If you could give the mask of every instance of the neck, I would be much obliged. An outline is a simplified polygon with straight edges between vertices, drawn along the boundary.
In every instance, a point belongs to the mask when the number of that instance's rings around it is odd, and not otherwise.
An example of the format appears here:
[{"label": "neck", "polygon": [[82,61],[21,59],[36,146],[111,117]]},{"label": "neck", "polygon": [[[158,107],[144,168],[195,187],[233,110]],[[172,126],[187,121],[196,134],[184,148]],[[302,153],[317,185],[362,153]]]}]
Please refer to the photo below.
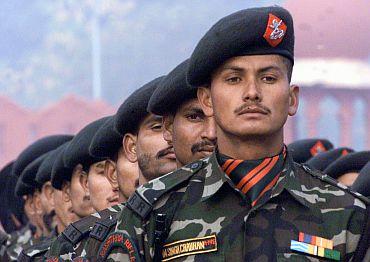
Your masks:
[{"label": "neck", "polygon": [[237,137],[231,134],[227,134],[218,128],[217,132],[218,136],[218,151],[223,154],[235,159],[248,160],[252,160],[259,159],[276,155],[280,153],[283,147],[283,129],[274,134],[267,136],[263,136]]}]

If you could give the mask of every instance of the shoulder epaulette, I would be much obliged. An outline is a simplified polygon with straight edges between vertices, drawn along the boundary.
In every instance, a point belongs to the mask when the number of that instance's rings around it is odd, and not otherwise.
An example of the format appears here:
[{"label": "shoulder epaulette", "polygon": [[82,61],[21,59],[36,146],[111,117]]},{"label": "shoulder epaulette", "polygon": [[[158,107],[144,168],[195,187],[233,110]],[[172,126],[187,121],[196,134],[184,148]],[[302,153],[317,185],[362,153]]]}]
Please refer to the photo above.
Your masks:
[{"label": "shoulder epaulette", "polygon": [[67,240],[74,245],[78,243],[85,237],[90,233],[91,228],[95,223],[100,218],[92,215],[83,218],[69,225],[62,233]]},{"label": "shoulder epaulette", "polygon": [[193,174],[200,170],[204,164],[204,160],[200,160],[189,164],[177,170],[155,179],[144,185],[138,188],[135,192],[129,199],[125,205],[136,213],[143,219],[145,219],[152,209],[154,204],[161,196],[170,191],[191,178]]},{"label": "shoulder epaulette", "polygon": [[314,177],[315,177],[323,181],[344,191],[359,199],[367,205],[370,205],[370,200],[366,197],[357,192],[353,191],[348,187],[340,183],[336,180],[326,174],[314,169],[312,169],[308,166],[304,164],[300,164],[296,163],[297,165],[302,167],[305,171]]},{"label": "shoulder epaulette", "polygon": [[83,218],[69,225],[62,233],[67,240],[74,245],[78,243],[83,239],[89,235],[95,223],[100,220],[108,217],[115,212],[109,209],[105,209],[103,210]]},{"label": "shoulder epaulette", "polygon": [[90,234],[90,237],[94,238],[100,241],[103,241],[107,236],[111,230],[116,224],[117,222],[117,213],[112,213],[112,215],[110,217],[97,221],[94,226]]}]

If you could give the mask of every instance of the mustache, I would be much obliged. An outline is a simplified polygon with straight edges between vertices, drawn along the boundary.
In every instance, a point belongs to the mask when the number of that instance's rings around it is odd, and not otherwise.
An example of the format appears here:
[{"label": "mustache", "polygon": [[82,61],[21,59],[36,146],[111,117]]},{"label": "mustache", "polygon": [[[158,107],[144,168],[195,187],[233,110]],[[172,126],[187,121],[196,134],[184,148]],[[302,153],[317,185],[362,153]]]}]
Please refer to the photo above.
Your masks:
[{"label": "mustache", "polygon": [[216,143],[216,141],[215,141],[204,140],[200,142],[193,145],[192,144],[191,151],[193,154],[195,154],[193,153],[204,151],[204,150],[206,146],[209,147],[215,147]]},{"label": "mustache", "polygon": [[171,147],[168,147],[162,150],[158,151],[158,153],[156,155],[156,159],[159,159],[170,153],[173,153],[174,152],[173,147],[174,146],[169,146]]},{"label": "mustache", "polygon": [[271,110],[267,107],[259,103],[252,103],[248,102],[250,103],[246,103],[235,109],[234,112],[235,114],[239,114],[241,112],[246,108],[249,107],[253,107],[251,106],[256,107],[262,109],[262,110],[268,112],[266,113],[271,113]]}]

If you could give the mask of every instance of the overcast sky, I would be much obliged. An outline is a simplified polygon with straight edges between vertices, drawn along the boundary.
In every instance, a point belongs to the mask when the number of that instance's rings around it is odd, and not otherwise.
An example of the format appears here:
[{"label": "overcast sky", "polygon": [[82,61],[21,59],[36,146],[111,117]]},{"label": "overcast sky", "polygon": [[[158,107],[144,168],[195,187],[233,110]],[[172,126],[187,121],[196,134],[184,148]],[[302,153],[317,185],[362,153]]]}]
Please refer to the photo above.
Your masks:
[{"label": "overcast sky", "polygon": [[297,38],[296,55],[303,57],[327,55],[333,57],[337,56],[341,57],[368,58],[370,51],[370,37],[367,26],[370,22],[366,5],[368,0],[359,0],[355,3],[344,0],[290,0],[286,1],[236,0],[231,1],[223,0],[188,0],[184,1],[162,0],[151,1],[139,0],[32,0],[1,0],[0,5],[0,85],[0,94],[7,95],[26,107],[37,108],[48,102],[57,100],[66,93],[74,93],[88,97],[92,97],[92,61],[91,50],[92,42],[91,23],[94,10],[98,10],[99,16],[101,52],[101,70],[102,98],[112,104],[117,105],[131,92],[152,79],[166,73],[189,56],[200,37],[217,21],[224,16],[238,10],[249,7],[276,4],[285,6],[293,13]]}]

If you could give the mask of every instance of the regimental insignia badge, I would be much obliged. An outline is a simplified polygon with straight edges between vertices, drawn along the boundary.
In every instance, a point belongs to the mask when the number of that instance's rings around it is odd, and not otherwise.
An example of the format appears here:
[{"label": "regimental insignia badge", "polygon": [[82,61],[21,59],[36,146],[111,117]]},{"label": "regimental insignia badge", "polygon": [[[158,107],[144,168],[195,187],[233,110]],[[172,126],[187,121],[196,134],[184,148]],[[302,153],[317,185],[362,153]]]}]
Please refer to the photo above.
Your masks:
[{"label": "regimental insignia badge", "polygon": [[139,253],[133,241],[132,241],[130,237],[123,233],[112,232],[105,240],[101,245],[98,251],[98,261],[106,261],[107,258],[111,250],[115,247],[122,248],[124,252],[127,256],[127,259],[131,262],[137,261],[141,261],[140,258]]},{"label": "regimental insignia badge", "polygon": [[345,149],[341,152],[341,156],[345,156],[346,155],[350,153]]},{"label": "regimental insignia badge", "polygon": [[162,249],[162,261],[169,261],[180,257],[192,255],[217,251],[217,242],[216,235],[209,236],[182,240],[170,243],[164,245]]},{"label": "regimental insignia badge", "polygon": [[323,152],[327,151],[327,150],[321,141],[317,141],[311,148],[310,151],[311,155],[314,156],[321,152]]},{"label": "regimental insignia badge", "polygon": [[294,240],[291,240],[291,244],[290,249],[296,251],[308,254],[333,260],[340,261],[340,252],[333,249],[333,241],[321,237],[315,236],[300,232],[299,234],[298,241]]},{"label": "regimental insignia badge", "polygon": [[268,43],[273,47],[275,47],[280,44],[283,39],[285,34],[286,34],[287,27],[283,21],[283,20],[276,16],[270,13],[265,32],[263,36]]}]

